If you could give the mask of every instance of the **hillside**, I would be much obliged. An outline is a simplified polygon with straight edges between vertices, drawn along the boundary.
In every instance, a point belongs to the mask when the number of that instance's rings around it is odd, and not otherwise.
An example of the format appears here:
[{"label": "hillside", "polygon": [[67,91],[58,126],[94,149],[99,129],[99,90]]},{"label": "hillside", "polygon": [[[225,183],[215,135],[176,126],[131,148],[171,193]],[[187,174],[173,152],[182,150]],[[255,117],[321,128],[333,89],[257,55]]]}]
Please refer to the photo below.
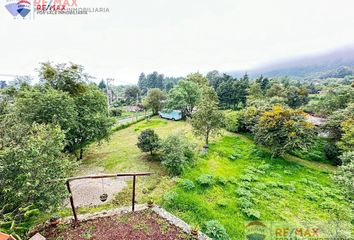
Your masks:
[{"label": "hillside", "polygon": [[[269,77],[279,77],[288,76],[297,79],[302,79],[307,80],[331,77],[340,77],[348,75],[353,75],[354,57],[354,46],[337,49],[330,52],[320,54],[303,56],[280,60],[275,61],[266,65],[253,69],[247,71],[251,77],[255,77],[261,75]],[[239,76],[243,75],[245,71],[232,71],[231,74],[235,76]]]}]

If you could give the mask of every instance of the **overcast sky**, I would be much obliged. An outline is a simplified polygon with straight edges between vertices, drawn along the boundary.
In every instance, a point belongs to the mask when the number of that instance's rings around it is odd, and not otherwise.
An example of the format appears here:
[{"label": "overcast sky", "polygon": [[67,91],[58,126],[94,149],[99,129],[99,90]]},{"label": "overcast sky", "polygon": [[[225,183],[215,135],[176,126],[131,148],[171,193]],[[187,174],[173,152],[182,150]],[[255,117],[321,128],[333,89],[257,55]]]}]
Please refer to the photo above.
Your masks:
[{"label": "overcast sky", "polygon": [[169,76],[182,76],[195,71],[205,72],[215,69],[223,71],[234,70],[245,70],[279,59],[306,54],[322,52],[339,47],[354,44],[354,0],[123,0],[77,0],[78,7],[108,7],[111,12],[71,16],[36,16],[33,20],[15,19],[8,13],[3,4],[0,9],[0,53],[0,74],[38,75],[34,70],[42,61],[65,62],[71,61],[83,65],[88,73],[98,78],[109,77],[115,78],[115,83],[136,83],[140,72],[151,72],[155,70]]}]

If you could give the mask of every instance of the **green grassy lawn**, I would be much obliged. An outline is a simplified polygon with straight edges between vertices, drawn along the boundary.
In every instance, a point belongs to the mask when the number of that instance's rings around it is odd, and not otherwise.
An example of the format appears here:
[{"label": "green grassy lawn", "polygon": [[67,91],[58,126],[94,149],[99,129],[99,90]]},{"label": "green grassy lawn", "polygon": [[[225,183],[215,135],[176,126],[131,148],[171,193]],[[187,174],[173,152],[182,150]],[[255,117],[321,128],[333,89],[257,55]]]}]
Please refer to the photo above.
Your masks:
[{"label": "green grassy lawn", "polygon": [[[150,198],[190,224],[196,224],[202,226],[206,221],[215,219],[221,222],[233,239],[242,239],[244,232],[244,222],[250,220],[258,218],[265,221],[284,221],[297,223],[304,220],[327,220],[331,218],[331,213],[325,209],[329,201],[341,207],[346,214],[350,212],[348,204],[330,178],[330,174],[336,168],[327,164],[304,160],[297,157],[288,155],[286,159],[280,158],[271,159],[271,155],[263,148],[256,147],[248,136],[228,133],[224,132],[222,136],[212,139],[209,152],[206,156],[199,156],[199,150],[203,143],[194,137],[190,125],[182,121],[177,122],[164,120],[155,117],[150,120],[146,120],[114,133],[109,141],[101,144],[93,144],[85,153],[84,159],[76,175],[84,175],[101,172],[108,173],[137,172],[148,171],[154,174],[149,177],[138,178],[137,185],[137,203],[145,203]],[[185,134],[190,140],[197,144],[195,163],[180,177],[171,178],[157,160],[158,155],[152,157],[140,151],[136,146],[137,138],[141,131],[148,128],[153,128],[162,139],[173,133]],[[130,204],[131,194],[131,182],[128,180],[128,188],[116,195],[112,202],[95,207],[78,209],[80,213],[92,212]],[[210,174],[214,183],[209,186],[201,186],[197,179],[204,174]],[[187,178],[196,186],[188,191],[183,184]],[[64,209],[60,215],[71,215],[70,209]],[[342,217],[346,218],[345,213]]]},{"label": "green grassy lawn", "polygon": [[[321,168],[313,168],[302,165],[294,160],[290,161],[280,158],[272,159],[269,153],[257,147],[247,138],[238,135],[228,134],[219,141],[211,144],[209,153],[205,156],[199,157],[194,166],[184,173],[179,183],[164,196],[162,202],[163,206],[173,213],[191,224],[203,225],[206,221],[215,219],[221,222],[225,227],[232,239],[243,239],[245,221],[249,221],[253,219],[260,219],[266,221],[284,221],[297,224],[302,221],[325,221],[331,219],[333,215],[325,209],[329,202],[336,204],[346,212],[350,212],[349,204],[345,202],[340,192],[330,179],[329,173]],[[209,186],[201,185],[198,180],[204,173],[212,176],[212,182]],[[186,179],[192,181],[195,187],[191,189],[185,186]],[[340,216],[348,220],[344,214]]]},{"label": "green grassy lawn", "polygon": [[[150,172],[153,174],[148,177],[139,177],[137,180],[136,190],[137,192],[136,199],[138,203],[144,203],[151,198],[157,201],[165,193],[166,189],[172,188],[175,184],[175,179],[171,179],[168,175],[167,172],[157,160],[159,155],[151,156],[147,153],[142,153],[136,145],[138,137],[142,130],[149,128],[153,128],[160,138],[164,138],[171,134],[178,133],[184,134],[190,139],[197,142],[194,138],[189,125],[182,121],[170,121],[154,117],[150,120],[145,120],[129,127],[115,132],[111,137],[108,142],[104,142],[100,144],[93,144],[85,153],[83,161],[76,175],[84,175],[102,173],[115,173],[138,172]],[[128,188],[118,194],[112,202],[92,208],[87,208],[83,207],[78,210],[81,213],[91,212],[121,206],[130,205],[132,183],[128,180]],[[63,215],[69,215],[71,210],[65,209]]]},{"label": "green grassy lawn", "polygon": [[160,174],[164,172],[159,163],[150,158],[148,154],[143,154],[136,145],[138,137],[142,130],[150,128],[154,129],[157,134],[162,138],[164,138],[173,133],[180,133],[188,135],[191,135],[191,130],[190,126],[181,121],[177,122],[160,119],[155,117],[150,120],[145,120],[114,133],[111,137],[108,142],[104,142],[100,144],[94,144],[86,151],[80,170],[77,174],[85,173],[87,171],[92,171],[92,169],[101,169],[106,173],[127,172],[150,171],[156,174]]}]

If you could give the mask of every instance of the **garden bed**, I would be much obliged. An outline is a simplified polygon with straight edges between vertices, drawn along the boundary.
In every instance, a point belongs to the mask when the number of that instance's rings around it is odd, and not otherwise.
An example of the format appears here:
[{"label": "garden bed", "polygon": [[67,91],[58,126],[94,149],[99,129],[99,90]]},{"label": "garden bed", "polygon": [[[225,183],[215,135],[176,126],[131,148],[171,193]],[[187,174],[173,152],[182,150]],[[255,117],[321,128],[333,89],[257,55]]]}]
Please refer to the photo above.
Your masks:
[{"label": "garden bed", "polygon": [[107,240],[112,239],[152,239],[156,240],[163,239],[191,239],[191,236],[178,227],[170,223],[151,209],[147,209],[142,211],[126,213],[121,215],[99,218],[91,220],[83,221],[77,226],[63,224],[56,227],[48,227],[40,233],[49,240],[68,239],[82,240],[93,239]]}]

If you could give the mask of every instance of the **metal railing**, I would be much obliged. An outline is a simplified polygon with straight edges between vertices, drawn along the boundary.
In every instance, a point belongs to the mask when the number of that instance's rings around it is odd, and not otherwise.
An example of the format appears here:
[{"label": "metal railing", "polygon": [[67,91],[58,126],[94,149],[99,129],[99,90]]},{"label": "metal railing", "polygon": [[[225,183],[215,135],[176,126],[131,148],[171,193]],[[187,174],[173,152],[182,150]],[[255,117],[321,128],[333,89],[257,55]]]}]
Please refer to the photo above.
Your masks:
[{"label": "metal railing", "polygon": [[124,173],[110,174],[102,175],[82,176],[69,178],[66,180],[66,184],[68,191],[70,195],[70,202],[75,222],[78,222],[78,219],[74,203],[74,198],[71,190],[70,183],[72,181],[83,179],[97,179],[106,178],[125,177],[132,177],[133,181],[132,196],[132,210],[134,213],[135,209],[135,200],[136,190],[135,192],[136,186],[136,177],[139,176],[148,176],[152,174],[148,172],[143,172],[141,173]]}]

